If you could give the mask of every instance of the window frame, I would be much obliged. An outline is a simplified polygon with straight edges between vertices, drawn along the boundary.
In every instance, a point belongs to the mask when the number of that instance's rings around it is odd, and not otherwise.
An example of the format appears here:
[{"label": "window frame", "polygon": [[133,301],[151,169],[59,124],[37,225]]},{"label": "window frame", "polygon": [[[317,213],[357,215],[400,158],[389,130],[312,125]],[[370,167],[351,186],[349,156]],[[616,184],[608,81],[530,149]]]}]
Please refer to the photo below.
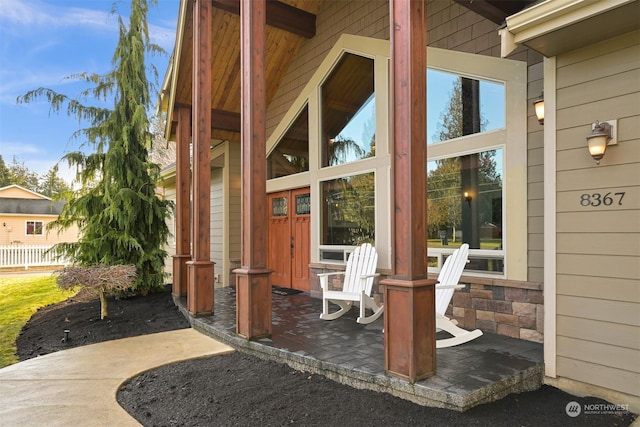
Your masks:
[{"label": "window frame", "polygon": [[[25,223],[25,236],[43,236],[44,232],[45,222],[40,220],[26,220]],[[29,224],[33,222],[33,228],[34,232],[33,233],[29,233]],[[39,233],[35,232],[39,230]],[[37,224],[39,224],[39,228],[38,226]]]}]

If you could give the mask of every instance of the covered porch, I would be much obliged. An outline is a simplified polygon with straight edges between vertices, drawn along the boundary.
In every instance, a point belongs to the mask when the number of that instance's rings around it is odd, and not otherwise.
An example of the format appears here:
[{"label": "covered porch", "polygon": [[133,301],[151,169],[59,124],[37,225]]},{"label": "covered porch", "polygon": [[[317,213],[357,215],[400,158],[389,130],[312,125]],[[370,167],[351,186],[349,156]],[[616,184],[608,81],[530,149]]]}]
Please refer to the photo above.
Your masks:
[{"label": "covered porch", "polygon": [[358,388],[369,389],[394,395],[421,405],[464,411],[478,405],[501,399],[508,394],[534,390],[542,385],[544,376],[543,349],[541,344],[489,333],[463,345],[437,350],[437,367],[435,376],[414,383],[385,373],[383,319],[379,319],[369,325],[356,324],[357,309],[353,309],[343,317],[332,321],[319,320],[322,302],[306,293],[290,295],[272,295],[272,337],[249,341],[236,335],[236,294],[234,288],[215,289],[215,306],[213,315],[195,317],[190,315],[186,307],[186,298],[175,298],[176,303],[194,328],[240,350],[264,358],[287,364],[295,369],[323,375],[333,380]]}]

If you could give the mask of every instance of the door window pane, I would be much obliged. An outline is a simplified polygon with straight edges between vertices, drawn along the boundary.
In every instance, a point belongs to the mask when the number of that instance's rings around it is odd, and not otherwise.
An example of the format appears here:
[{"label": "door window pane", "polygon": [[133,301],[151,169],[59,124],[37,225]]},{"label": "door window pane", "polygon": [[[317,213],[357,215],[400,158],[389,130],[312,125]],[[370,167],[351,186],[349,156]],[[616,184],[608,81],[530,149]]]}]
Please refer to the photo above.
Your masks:
[{"label": "door window pane", "polygon": [[306,193],[308,194],[296,195],[296,215],[309,215],[311,211],[310,200],[310,193]]},{"label": "door window pane", "polygon": [[280,198],[276,198],[272,199],[272,216],[275,217],[286,216],[288,215],[287,208],[287,197],[278,197]]},{"label": "door window pane", "polygon": [[353,54],[345,53],[321,87],[322,99],[322,124],[321,151],[322,167],[333,166],[375,156],[375,105],[374,82],[374,60]]},{"label": "door window pane", "polygon": [[322,245],[359,245],[363,243],[375,243],[375,205],[374,172],[340,178],[322,182],[322,199],[324,203],[322,215]]}]

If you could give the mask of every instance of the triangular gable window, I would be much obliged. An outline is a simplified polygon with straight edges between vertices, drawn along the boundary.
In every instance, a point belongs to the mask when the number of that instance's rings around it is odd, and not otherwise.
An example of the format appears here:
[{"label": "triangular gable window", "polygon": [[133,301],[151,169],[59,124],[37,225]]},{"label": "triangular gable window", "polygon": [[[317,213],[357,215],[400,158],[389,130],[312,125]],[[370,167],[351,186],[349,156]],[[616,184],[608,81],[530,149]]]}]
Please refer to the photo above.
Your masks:
[{"label": "triangular gable window", "polygon": [[267,159],[267,178],[271,179],[301,173],[309,170],[309,135],[308,112],[308,106],[305,106],[292,125],[280,140],[274,149],[269,155]]},{"label": "triangular gable window", "polygon": [[372,59],[349,53],[345,53],[322,86],[322,133],[321,142],[322,167],[334,166],[374,156],[375,152],[375,104],[374,81],[374,63]]}]

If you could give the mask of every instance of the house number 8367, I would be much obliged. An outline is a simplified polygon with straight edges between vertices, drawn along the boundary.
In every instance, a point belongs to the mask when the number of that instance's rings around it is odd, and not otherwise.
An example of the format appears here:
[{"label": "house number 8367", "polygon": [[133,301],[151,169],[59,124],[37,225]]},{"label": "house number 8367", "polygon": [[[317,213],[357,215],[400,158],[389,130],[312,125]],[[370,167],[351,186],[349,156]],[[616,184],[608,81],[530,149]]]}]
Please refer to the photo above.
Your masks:
[{"label": "house number 8367", "polygon": [[607,192],[606,194],[598,193],[590,193],[592,194],[585,193],[580,195],[580,205],[584,207],[591,206],[591,207],[606,206],[610,206],[614,204],[621,205],[625,194],[625,192]]}]

